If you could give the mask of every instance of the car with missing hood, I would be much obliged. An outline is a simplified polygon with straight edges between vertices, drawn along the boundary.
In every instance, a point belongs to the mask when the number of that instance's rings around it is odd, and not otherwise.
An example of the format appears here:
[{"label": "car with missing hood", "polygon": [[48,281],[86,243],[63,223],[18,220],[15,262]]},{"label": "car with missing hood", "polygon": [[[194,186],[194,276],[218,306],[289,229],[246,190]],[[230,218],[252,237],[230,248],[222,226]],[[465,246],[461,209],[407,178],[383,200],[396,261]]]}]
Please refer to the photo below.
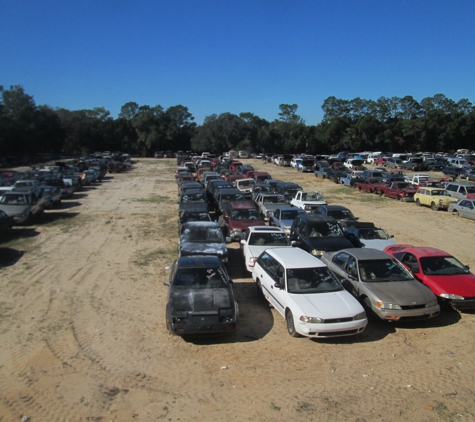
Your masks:
[{"label": "car with missing hood", "polygon": [[224,238],[221,228],[218,222],[200,222],[187,222],[183,225],[179,240],[179,256],[202,255],[207,255],[216,256],[221,259],[226,264],[228,260],[228,252],[226,243],[230,243],[231,239],[229,238]]},{"label": "car with missing hood", "polygon": [[198,334],[203,335],[230,333],[235,332],[239,309],[234,297],[231,280],[222,262],[217,257],[197,255],[193,256],[181,257],[173,263],[168,281],[163,284],[169,287],[168,299],[166,307],[166,327],[171,334],[184,336]]},{"label": "car with missing hood", "polygon": [[403,264],[407,269],[411,271],[415,278],[431,289],[433,293],[437,296],[441,305],[446,306],[450,306],[455,309],[462,310],[466,309],[471,310],[475,310],[475,275],[469,271],[469,267],[464,264],[447,252],[433,247],[415,246],[404,244],[397,244],[387,247],[384,251],[395,258]]},{"label": "car with missing hood", "polygon": [[284,247],[266,249],[257,259],[251,275],[256,285],[258,295],[265,298],[285,319],[288,332],[292,337],[305,336],[311,338],[317,338],[355,335],[362,332],[367,324],[366,314],[362,306],[350,293],[346,291],[338,280],[328,268],[317,258],[298,248]]},{"label": "car with missing hood", "polygon": [[241,250],[243,255],[245,267],[251,273],[257,258],[264,250],[269,248],[284,247],[290,246],[290,243],[285,233],[281,228],[275,227],[264,226],[255,226],[247,228],[243,233],[241,241]]},{"label": "car with missing hood", "polygon": [[439,315],[440,309],[435,296],[430,289],[420,283],[393,257],[379,250],[368,248],[353,248],[324,254],[321,259],[342,283],[345,288],[364,305],[366,309],[371,311],[381,319],[388,321],[398,321],[428,319]]},{"label": "car with missing hood", "polygon": [[351,223],[346,229],[346,235],[351,239],[353,244],[357,244],[360,243],[361,247],[375,249],[383,251],[385,247],[396,243],[393,238],[393,235],[389,235],[381,228],[377,227],[371,222],[357,222],[355,223]]}]

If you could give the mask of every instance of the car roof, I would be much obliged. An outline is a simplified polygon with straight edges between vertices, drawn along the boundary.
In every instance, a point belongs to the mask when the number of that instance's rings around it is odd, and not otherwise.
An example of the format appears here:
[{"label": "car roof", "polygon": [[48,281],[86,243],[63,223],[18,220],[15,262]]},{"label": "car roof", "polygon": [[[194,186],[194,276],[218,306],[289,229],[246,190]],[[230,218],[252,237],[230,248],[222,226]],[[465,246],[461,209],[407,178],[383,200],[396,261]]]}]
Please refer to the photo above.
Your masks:
[{"label": "car roof", "polygon": [[310,222],[322,222],[320,223],[331,222],[336,223],[336,221],[333,217],[325,216],[318,214],[312,214],[304,213],[306,214],[301,214],[296,217],[297,218],[304,219]]},{"label": "car roof", "polygon": [[348,208],[340,205],[322,205],[318,207],[320,207],[324,208],[328,210],[349,210]]},{"label": "car roof", "polygon": [[248,201],[229,201],[226,206],[229,208],[236,209],[256,209],[257,211],[257,207],[255,203]]},{"label": "car roof", "polygon": [[232,187],[228,187],[230,188],[223,188],[219,190],[219,194],[222,195],[230,194],[235,193],[242,194],[242,193],[238,188]]},{"label": "car roof", "polygon": [[275,258],[287,268],[304,268],[323,267],[327,267],[324,263],[317,258],[302,249],[295,247],[290,246],[288,247],[270,248],[264,251]]},{"label": "car roof", "polygon": [[210,221],[195,221],[191,222],[186,222],[185,225],[187,227],[194,226],[198,227],[202,227],[207,228],[207,227],[216,228],[220,228],[220,226],[218,222]]},{"label": "car roof", "polygon": [[371,248],[347,248],[333,253],[336,254],[340,252],[347,252],[355,257],[359,260],[369,260],[384,259],[393,258],[390,255],[380,250],[375,249]]},{"label": "car roof", "polygon": [[401,252],[407,252],[412,253],[416,256],[420,258],[428,256],[452,256],[449,253],[437,248],[424,246],[416,246],[405,244],[394,244],[396,245],[391,245],[385,248],[388,252],[396,253]]}]

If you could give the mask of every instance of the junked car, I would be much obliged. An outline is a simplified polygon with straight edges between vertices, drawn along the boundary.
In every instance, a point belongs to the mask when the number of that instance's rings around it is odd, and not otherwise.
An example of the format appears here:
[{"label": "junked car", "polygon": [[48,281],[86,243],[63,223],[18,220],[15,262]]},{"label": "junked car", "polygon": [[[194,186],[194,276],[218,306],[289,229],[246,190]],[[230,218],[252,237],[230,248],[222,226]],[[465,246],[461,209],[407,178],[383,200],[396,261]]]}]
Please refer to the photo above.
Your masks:
[{"label": "junked car", "polygon": [[427,319],[439,315],[440,307],[434,294],[428,288],[417,281],[399,262],[389,255],[379,250],[368,248],[354,248],[324,254],[321,259],[342,283],[345,288],[364,305],[367,310],[371,311],[381,319],[388,321],[397,321]]},{"label": "junked car", "polygon": [[3,194],[0,198],[0,209],[4,211],[7,215],[12,216],[14,220],[14,224],[26,224],[31,222],[35,218],[43,214],[44,210],[44,204],[43,191],[39,188],[32,189],[14,189]]},{"label": "junked car", "polygon": [[367,324],[366,314],[361,304],[345,290],[333,273],[320,260],[297,248],[287,247],[266,249],[258,258],[252,271],[252,276],[257,288],[258,294],[266,299],[285,319],[288,333],[293,337],[304,336],[312,338],[346,336],[354,335],[363,332]]},{"label": "junked car", "polygon": [[283,206],[283,207],[275,209],[273,214],[269,218],[269,225],[278,227],[282,229],[288,237],[290,234],[290,229],[295,218],[300,214],[305,214],[305,211],[303,209],[291,206]]},{"label": "junked car", "polygon": [[289,241],[284,231],[278,227],[260,226],[254,226],[248,228],[243,232],[241,242],[241,250],[243,255],[245,268],[251,273],[257,259],[264,250],[269,248],[284,247],[290,246]]},{"label": "junked car", "polygon": [[458,216],[470,219],[475,219],[475,199],[462,199],[457,202],[450,204],[448,210],[450,212],[454,215],[458,215]]},{"label": "junked car", "polygon": [[226,243],[230,243],[230,238],[224,238],[220,225],[216,222],[198,221],[200,222],[187,222],[183,224],[182,231],[179,238],[179,256],[202,255],[207,255],[216,256],[222,260],[222,262],[227,263],[228,259],[228,252]]},{"label": "junked car", "polygon": [[231,333],[235,332],[239,309],[234,297],[231,280],[223,264],[217,257],[195,255],[180,258],[173,263],[168,282],[163,283],[170,288],[166,308],[166,326],[169,332],[174,335],[215,334]]},{"label": "junked car", "polygon": [[434,294],[438,297],[439,301],[442,306],[450,306],[455,309],[461,310],[466,309],[475,309],[475,275],[470,272],[469,268],[449,253],[436,248],[403,244],[397,244],[387,247],[384,251],[397,259],[408,269],[412,272],[415,278],[431,289]]},{"label": "junked car", "polygon": [[452,197],[445,189],[441,188],[420,187],[414,195],[414,199],[417,206],[421,206],[422,205],[430,207],[433,211],[442,210],[447,210],[450,204],[457,201],[457,199]]},{"label": "junked car", "polygon": [[385,247],[396,243],[393,238],[393,235],[389,235],[381,228],[377,227],[371,222],[358,222],[352,223],[346,228],[346,235],[351,238],[353,244],[360,244],[361,247],[375,249],[383,251]]}]

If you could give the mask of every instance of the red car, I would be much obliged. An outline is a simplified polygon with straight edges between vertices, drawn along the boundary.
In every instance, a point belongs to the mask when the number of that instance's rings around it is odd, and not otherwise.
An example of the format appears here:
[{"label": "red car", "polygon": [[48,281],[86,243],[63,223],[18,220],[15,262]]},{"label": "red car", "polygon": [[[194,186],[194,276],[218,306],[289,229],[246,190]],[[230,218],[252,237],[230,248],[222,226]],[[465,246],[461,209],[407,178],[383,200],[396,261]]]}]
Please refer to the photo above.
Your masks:
[{"label": "red car", "polygon": [[385,247],[384,251],[398,260],[409,270],[412,272],[415,278],[431,289],[433,293],[437,296],[442,305],[449,305],[456,309],[475,309],[475,275],[470,272],[468,267],[445,251],[431,247],[419,247],[402,244],[396,244]]},{"label": "red car", "polygon": [[416,193],[416,189],[408,182],[396,181],[386,185],[380,185],[377,189],[377,193],[386,197],[396,199],[407,202],[414,202],[414,194]]},{"label": "red car", "polygon": [[381,178],[369,178],[360,181],[355,184],[355,188],[361,191],[364,191],[370,193],[375,193],[378,191],[378,187],[381,185],[385,185],[385,184]]},{"label": "red car", "polygon": [[261,216],[258,208],[255,203],[243,201],[236,201],[234,202],[229,202],[223,205],[222,210],[222,214],[218,220],[225,236],[230,237],[232,241],[240,241],[242,237],[241,236],[249,226],[265,226],[266,224]]}]

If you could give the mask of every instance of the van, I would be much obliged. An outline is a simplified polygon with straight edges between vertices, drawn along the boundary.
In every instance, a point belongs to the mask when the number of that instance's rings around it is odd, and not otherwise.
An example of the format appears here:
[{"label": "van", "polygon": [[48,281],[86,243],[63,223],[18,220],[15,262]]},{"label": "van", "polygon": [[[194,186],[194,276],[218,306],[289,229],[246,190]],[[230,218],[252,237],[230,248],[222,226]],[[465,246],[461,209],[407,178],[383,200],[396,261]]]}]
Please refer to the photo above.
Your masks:
[{"label": "van", "polygon": [[451,182],[446,185],[446,190],[450,196],[457,198],[458,200],[463,199],[471,199],[475,198],[475,185],[469,183],[455,182]]}]

